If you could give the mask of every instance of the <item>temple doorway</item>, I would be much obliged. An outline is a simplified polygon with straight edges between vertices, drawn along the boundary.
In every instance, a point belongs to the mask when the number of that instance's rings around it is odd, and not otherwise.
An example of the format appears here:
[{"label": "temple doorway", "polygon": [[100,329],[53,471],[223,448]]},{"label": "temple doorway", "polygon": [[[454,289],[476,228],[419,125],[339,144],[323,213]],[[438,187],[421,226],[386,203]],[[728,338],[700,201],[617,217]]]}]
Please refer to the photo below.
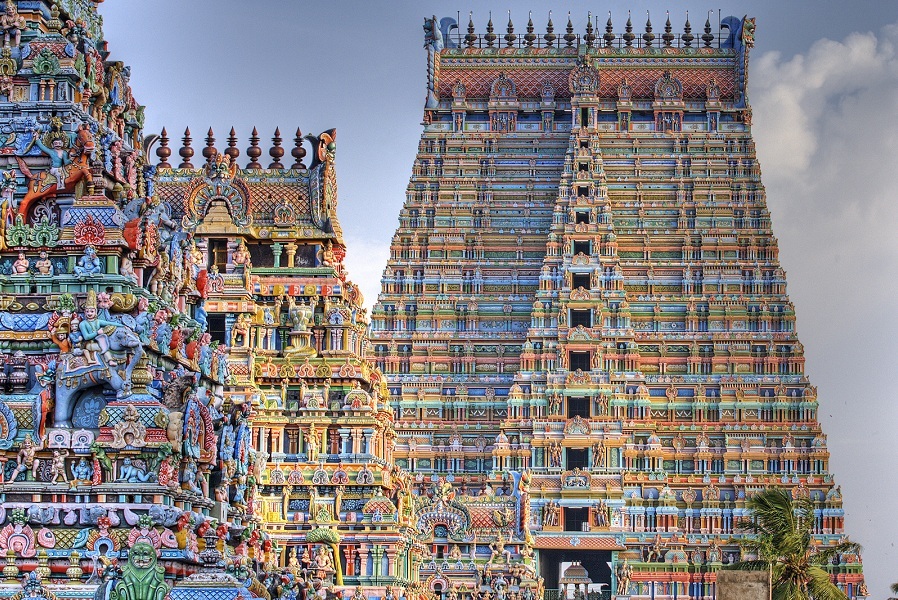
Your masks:
[{"label": "temple doorway", "polygon": [[[592,582],[586,591],[588,598],[598,598],[607,597],[611,587],[611,569],[609,565],[612,559],[611,551],[567,549],[563,550],[547,549],[540,549],[538,553],[539,572],[544,579],[546,594],[545,600],[564,599],[564,591],[560,581],[566,569],[577,561],[586,570]],[[567,590],[572,593],[572,589]]]}]

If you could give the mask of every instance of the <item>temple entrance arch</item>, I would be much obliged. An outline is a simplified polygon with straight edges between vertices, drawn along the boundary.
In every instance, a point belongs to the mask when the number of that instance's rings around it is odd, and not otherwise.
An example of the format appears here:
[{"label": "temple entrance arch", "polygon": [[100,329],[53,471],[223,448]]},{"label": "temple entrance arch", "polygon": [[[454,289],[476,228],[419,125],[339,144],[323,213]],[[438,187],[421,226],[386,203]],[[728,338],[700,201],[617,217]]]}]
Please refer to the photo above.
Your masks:
[{"label": "temple entrance arch", "polygon": [[595,594],[602,594],[598,597],[606,597],[611,589],[612,576],[609,564],[612,560],[612,552],[607,550],[572,549],[538,549],[537,554],[540,575],[545,579],[546,600],[556,600],[564,597],[561,589],[560,580],[564,571],[575,562],[579,562],[586,570],[592,582],[587,590],[588,597],[595,598]]}]

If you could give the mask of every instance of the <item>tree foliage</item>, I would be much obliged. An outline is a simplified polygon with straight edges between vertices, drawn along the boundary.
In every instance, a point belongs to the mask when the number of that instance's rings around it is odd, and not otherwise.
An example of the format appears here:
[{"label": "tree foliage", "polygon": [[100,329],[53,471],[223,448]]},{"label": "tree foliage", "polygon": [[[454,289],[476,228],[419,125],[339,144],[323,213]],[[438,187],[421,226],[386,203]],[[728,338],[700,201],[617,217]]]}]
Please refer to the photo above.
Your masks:
[{"label": "tree foliage", "polygon": [[813,544],[814,503],[809,499],[793,500],[789,492],[778,488],[771,488],[763,491],[750,498],[747,505],[752,511],[753,519],[739,521],[738,529],[753,536],[741,542],[743,549],[756,558],[741,561],[728,567],[737,570],[770,571],[771,575],[773,600],[847,600],[847,595],[833,583],[826,567],[836,555],[860,552],[860,545],[845,541],[818,549]]}]

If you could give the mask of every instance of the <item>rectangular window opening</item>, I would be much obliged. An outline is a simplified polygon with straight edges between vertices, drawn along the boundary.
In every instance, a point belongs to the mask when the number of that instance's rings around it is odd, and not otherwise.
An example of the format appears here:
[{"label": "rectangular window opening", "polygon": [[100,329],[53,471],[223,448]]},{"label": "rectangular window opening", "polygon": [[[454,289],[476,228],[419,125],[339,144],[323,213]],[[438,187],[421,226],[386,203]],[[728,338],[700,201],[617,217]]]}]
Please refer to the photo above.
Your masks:
[{"label": "rectangular window opening", "polygon": [[584,397],[573,397],[567,399],[568,409],[568,417],[571,418],[578,416],[585,418],[589,418],[590,414],[589,399]]},{"label": "rectangular window opening", "polygon": [[592,328],[592,323],[591,312],[588,310],[571,310],[570,315],[570,326],[573,327],[581,326],[588,328]]},{"label": "rectangular window opening", "polygon": [[570,352],[569,355],[570,371],[580,370],[585,372],[590,370],[590,352]]},{"label": "rectangular window opening", "polygon": [[580,508],[566,507],[563,509],[564,523],[564,531],[585,531],[588,527],[588,508],[584,507]]}]

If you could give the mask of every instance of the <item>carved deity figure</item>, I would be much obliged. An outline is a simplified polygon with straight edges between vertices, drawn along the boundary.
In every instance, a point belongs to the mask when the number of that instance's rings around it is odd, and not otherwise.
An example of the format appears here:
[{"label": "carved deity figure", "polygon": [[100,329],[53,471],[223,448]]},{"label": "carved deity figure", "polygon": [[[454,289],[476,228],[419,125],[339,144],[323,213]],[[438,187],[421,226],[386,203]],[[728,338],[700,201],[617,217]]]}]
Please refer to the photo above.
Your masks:
[{"label": "carved deity figure", "polygon": [[52,139],[49,148],[41,139],[39,131],[33,131],[34,143],[44,154],[50,158],[50,165],[49,172],[56,180],[56,186],[57,190],[61,190],[65,189],[67,176],[66,167],[72,163],[72,161],[69,151],[65,147],[65,138],[63,133],[56,131],[51,132]]},{"label": "carved deity figure", "polygon": [[133,260],[136,256],[136,252],[131,251],[121,257],[120,274],[127,279],[134,283],[137,283],[137,276],[133,266]]},{"label": "carved deity figure", "polygon": [[50,474],[51,478],[49,483],[53,484],[57,483],[59,478],[61,477],[63,483],[68,483],[68,475],[65,468],[65,460],[69,455],[68,449],[61,452],[58,450],[54,450],[52,456],[50,468]]},{"label": "carved deity figure", "polygon": [[552,442],[549,446],[549,466],[554,467],[561,467],[562,449],[561,443],[557,440]]},{"label": "carved deity figure", "polygon": [[250,315],[246,313],[241,313],[237,318],[232,328],[231,335],[230,345],[233,346],[247,347],[249,344],[249,331],[251,319]]},{"label": "carved deity figure", "polygon": [[93,290],[89,290],[84,308],[84,318],[79,321],[79,330],[83,340],[84,350],[90,352],[97,350],[102,354],[108,366],[117,366],[117,362],[113,358],[110,352],[108,336],[118,327],[119,323],[105,320],[98,317],[97,302],[97,293]]},{"label": "carved deity figure", "polygon": [[244,240],[241,239],[236,250],[232,253],[232,261],[235,266],[240,266],[246,268],[250,267],[251,265],[250,255]]},{"label": "carved deity figure", "polygon": [[109,600],[163,600],[170,591],[164,580],[164,568],[157,564],[157,556],[155,548],[146,541],[137,541],[129,551],[128,563],[122,568],[122,579],[111,592]]},{"label": "carved deity figure", "polygon": [[73,486],[80,485],[86,485],[91,484],[93,477],[93,469],[86,458],[82,457],[77,464],[72,465],[71,470],[73,477]]},{"label": "carved deity figure", "polygon": [[559,525],[560,507],[557,502],[551,501],[543,508],[543,526],[555,527]]},{"label": "carved deity figure", "polygon": [[307,453],[309,461],[315,461],[321,446],[321,437],[314,424],[311,424],[308,432],[307,445]]},{"label": "carved deity figure", "polygon": [[626,558],[623,563],[618,567],[617,574],[617,595],[625,595],[628,593],[630,580],[632,575],[632,567],[630,567]]},{"label": "carved deity figure", "polygon": [[125,458],[119,472],[119,477],[116,481],[121,482],[136,483],[152,481],[155,477],[154,473],[148,472],[138,464],[134,464],[131,458]]},{"label": "carved deity figure", "polygon": [[333,560],[330,549],[324,545],[320,545],[316,553],[315,559],[319,568],[326,571],[333,569]]},{"label": "carved deity figure", "polygon": [[604,467],[605,461],[605,452],[604,447],[601,441],[599,441],[592,446],[592,465],[593,469]]},{"label": "carved deity figure", "polygon": [[83,256],[79,258],[75,267],[74,268],[74,274],[78,276],[87,276],[96,275],[101,273],[101,265],[100,260],[96,253],[96,250],[91,246],[86,246]]},{"label": "carved deity figure", "polygon": [[39,259],[36,261],[35,266],[39,275],[50,276],[54,275],[54,268],[51,261],[49,260],[47,251],[41,251],[39,254]]},{"label": "carved deity figure", "polygon": [[36,458],[36,453],[43,448],[43,444],[35,445],[32,435],[27,433],[18,454],[18,463],[9,480],[14,482],[20,473],[30,470],[33,479],[37,480],[37,474],[39,470],[41,461]]},{"label": "carved deity figure", "polygon": [[9,46],[11,41],[13,47],[19,47],[21,39],[21,32],[26,28],[27,24],[25,17],[18,13],[15,0],[6,0],[4,13],[0,17],[0,27],[3,31],[4,37],[4,46]]},{"label": "carved deity figure", "polygon": [[13,274],[20,275],[27,274],[30,266],[30,261],[26,257],[24,252],[19,252],[17,260],[13,264]]}]

